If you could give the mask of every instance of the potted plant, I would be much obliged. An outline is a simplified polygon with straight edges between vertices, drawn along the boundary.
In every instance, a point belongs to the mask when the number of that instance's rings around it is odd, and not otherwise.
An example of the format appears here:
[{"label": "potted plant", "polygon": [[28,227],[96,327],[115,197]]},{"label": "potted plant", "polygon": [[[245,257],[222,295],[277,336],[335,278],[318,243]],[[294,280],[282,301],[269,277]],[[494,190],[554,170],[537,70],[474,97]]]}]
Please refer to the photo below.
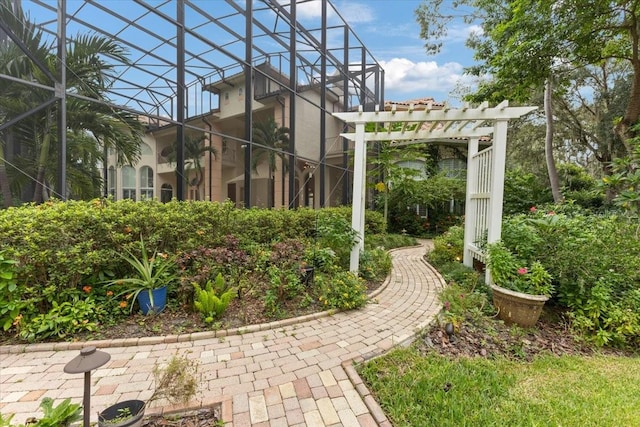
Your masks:
[{"label": "potted plant", "polygon": [[488,265],[494,306],[498,309],[498,317],[508,324],[514,323],[524,327],[531,327],[535,325],[541,313],[545,302],[549,299],[553,292],[552,277],[539,261],[533,261],[529,265],[506,247],[502,240],[487,245]]},{"label": "potted plant", "polygon": [[99,427],[137,427],[142,425],[146,405],[144,401],[140,400],[126,400],[128,401],[119,402],[107,408],[98,414],[98,423]]},{"label": "potted plant", "polygon": [[127,250],[127,256],[118,253],[133,269],[136,273],[136,277],[131,277],[111,280],[106,283],[109,285],[116,285],[122,287],[117,296],[125,295],[132,300],[131,307],[131,312],[133,309],[133,301],[137,301],[140,308],[143,314],[158,313],[163,310],[166,304],[167,286],[177,279],[174,269],[175,265],[174,259],[165,254],[155,251],[150,257],[141,238],[141,254],[140,259]]},{"label": "potted plant", "polygon": [[142,425],[146,407],[152,401],[163,398],[174,404],[180,403],[185,404],[194,397],[198,389],[198,380],[197,375],[198,361],[182,356],[174,355],[165,367],[156,365],[153,370],[155,389],[151,397],[145,402],[141,400],[130,400],[119,402],[110,406],[98,414],[98,427],[137,427]]}]

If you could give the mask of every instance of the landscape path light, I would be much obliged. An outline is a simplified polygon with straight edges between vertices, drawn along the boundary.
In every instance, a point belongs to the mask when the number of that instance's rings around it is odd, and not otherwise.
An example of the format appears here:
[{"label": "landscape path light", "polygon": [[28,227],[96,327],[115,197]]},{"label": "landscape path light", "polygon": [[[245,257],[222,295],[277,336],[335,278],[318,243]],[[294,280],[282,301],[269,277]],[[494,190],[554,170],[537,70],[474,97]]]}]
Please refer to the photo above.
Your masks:
[{"label": "landscape path light", "polygon": [[91,371],[100,367],[107,363],[111,357],[108,353],[98,350],[93,345],[82,349],[79,355],[66,364],[64,368],[64,372],[69,374],[84,373],[84,387],[83,410],[83,427],[90,427],[90,405]]}]

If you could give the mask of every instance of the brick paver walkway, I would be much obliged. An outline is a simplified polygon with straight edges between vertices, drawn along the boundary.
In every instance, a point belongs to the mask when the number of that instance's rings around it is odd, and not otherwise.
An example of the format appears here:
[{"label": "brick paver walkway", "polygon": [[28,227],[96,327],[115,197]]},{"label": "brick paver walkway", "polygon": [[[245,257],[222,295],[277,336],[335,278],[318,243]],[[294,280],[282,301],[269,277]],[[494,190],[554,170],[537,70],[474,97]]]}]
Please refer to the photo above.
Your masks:
[{"label": "brick paver walkway", "polygon": [[69,397],[75,402],[82,403],[84,376],[63,373],[63,368],[83,347],[94,345],[111,354],[110,362],[91,373],[91,420],[96,421],[98,412],[117,401],[129,399],[147,399],[152,393],[154,364],[166,362],[176,353],[199,359],[201,382],[198,399],[200,406],[220,401],[226,426],[390,426],[389,422],[355,372],[353,363],[381,354],[395,346],[410,341],[418,330],[426,326],[440,310],[436,292],[443,284],[440,275],[422,259],[429,241],[421,241],[421,246],[392,251],[393,269],[385,284],[374,294],[373,301],[363,309],[330,315],[326,313],[246,328],[242,331],[220,331],[178,336],[82,343],[63,343],[0,347],[0,412],[6,415],[14,413],[13,423],[23,423],[28,417],[41,415],[38,403],[46,396],[59,400]]}]

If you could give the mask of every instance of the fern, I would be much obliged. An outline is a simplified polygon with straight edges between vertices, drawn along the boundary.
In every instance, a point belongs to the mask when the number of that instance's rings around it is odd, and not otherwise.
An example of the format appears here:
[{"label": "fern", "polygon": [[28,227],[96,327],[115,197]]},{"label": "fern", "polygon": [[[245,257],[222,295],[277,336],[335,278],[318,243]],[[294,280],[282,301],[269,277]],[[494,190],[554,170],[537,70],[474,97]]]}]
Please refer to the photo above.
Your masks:
[{"label": "fern", "polygon": [[230,303],[236,294],[236,290],[233,288],[226,289],[223,276],[219,273],[216,277],[215,282],[208,280],[204,289],[196,283],[192,283],[195,289],[194,307],[203,315],[205,322],[209,323],[224,313]]}]

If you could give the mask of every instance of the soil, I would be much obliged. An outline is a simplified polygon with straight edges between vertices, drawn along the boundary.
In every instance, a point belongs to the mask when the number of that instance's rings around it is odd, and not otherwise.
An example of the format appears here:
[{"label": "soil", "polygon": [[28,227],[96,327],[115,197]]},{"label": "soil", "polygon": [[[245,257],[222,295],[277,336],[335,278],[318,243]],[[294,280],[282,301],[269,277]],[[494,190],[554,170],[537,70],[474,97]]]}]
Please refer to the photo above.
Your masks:
[{"label": "soil", "polygon": [[[234,298],[222,317],[209,324],[204,322],[201,315],[186,307],[176,303],[168,305],[161,313],[144,315],[135,312],[126,317],[116,324],[108,324],[98,325],[98,330],[93,332],[84,332],[73,335],[72,340],[78,342],[93,340],[101,340],[187,334],[197,332],[224,329],[240,328],[245,326],[300,316],[323,311],[317,302],[310,301],[305,304],[298,300],[293,300],[282,306],[279,312],[273,315],[268,315],[265,309],[264,299],[260,296],[246,296],[242,298]],[[0,330],[0,345],[25,344],[16,334],[14,330],[4,331]],[[367,282],[367,292],[371,293],[380,287],[383,281]],[[64,337],[57,341],[65,341]]]},{"label": "soil", "polygon": [[562,312],[553,307],[545,307],[545,311],[534,328],[522,328],[513,325],[509,326],[498,320],[490,317],[468,318],[455,328],[454,332],[450,337],[445,331],[445,326],[442,321],[434,323],[422,333],[415,342],[422,352],[434,351],[449,358],[474,357],[494,358],[503,357],[515,360],[530,361],[540,354],[565,355],[585,355],[604,354],[631,355],[630,352],[608,348],[597,348],[581,340],[570,331],[568,322]]},{"label": "soil", "polygon": [[210,408],[205,408],[172,415],[153,415],[146,418],[142,425],[144,427],[212,427],[222,425],[222,419],[219,406],[215,406]]}]

